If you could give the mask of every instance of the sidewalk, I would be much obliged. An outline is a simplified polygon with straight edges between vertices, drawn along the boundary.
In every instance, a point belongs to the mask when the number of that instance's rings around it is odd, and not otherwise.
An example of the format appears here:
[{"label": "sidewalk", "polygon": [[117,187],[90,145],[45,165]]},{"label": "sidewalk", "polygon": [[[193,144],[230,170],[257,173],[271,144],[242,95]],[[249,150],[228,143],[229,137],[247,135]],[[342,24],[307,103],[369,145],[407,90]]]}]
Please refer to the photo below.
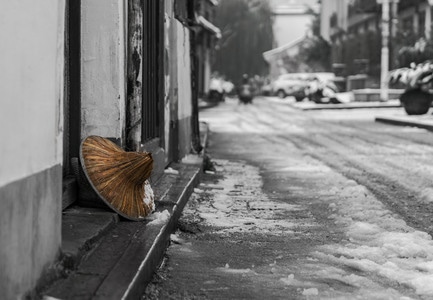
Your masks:
[{"label": "sidewalk", "polygon": [[[370,108],[393,108],[402,107],[400,101],[401,100],[390,100],[385,102],[353,102],[337,104],[318,104],[310,102],[296,102],[289,104],[293,107],[304,111],[317,110],[355,109]],[[407,115],[402,108],[401,113],[391,116],[387,115],[375,117],[375,121],[394,125],[418,127],[433,131],[433,117],[430,112],[424,115]]]},{"label": "sidewalk", "polygon": [[[155,196],[156,212],[149,216],[147,221],[139,222],[133,222],[122,219],[116,214],[106,209],[72,207],[63,212],[62,221],[62,257],[56,272],[63,277],[55,282],[41,292],[43,299],[139,299],[160,263],[170,240],[170,236],[174,231],[182,211],[189,198],[199,181],[203,166],[203,155],[191,155],[179,163],[172,163],[157,182],[152,183]],[[206,147],[208,127],[204,124],[200,124],[200,130],[202,134],[202,142]]]}]

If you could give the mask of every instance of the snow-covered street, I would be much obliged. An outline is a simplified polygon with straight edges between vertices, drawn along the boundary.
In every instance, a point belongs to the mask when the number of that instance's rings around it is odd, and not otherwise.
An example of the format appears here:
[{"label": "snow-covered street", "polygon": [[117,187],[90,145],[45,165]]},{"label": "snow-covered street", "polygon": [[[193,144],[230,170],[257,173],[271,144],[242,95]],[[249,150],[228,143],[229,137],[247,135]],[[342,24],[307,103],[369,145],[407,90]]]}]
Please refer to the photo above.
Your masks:
[{"label": "snow-covered street", "polygon": [[[433,134],[424,130],[386,125],[374,122],[374,116],[379,111],[373,109],[303,112],[292,108],[287,101],[261,97],[251,105],[245,106],[229,99],[217,107],[201,112],[201,120],[207,122],[211,131],[208,152],[216,169],[207,171],[184,211],[179,229],[173,237],[165,262],[147,292],[147,299],[166,299],[176,295],[183,299],[433,299],[433,244],[432,237],[433,165],[432,160]],[[399,114],[401,109],[386,109],[380,110],[380,114]]]}]

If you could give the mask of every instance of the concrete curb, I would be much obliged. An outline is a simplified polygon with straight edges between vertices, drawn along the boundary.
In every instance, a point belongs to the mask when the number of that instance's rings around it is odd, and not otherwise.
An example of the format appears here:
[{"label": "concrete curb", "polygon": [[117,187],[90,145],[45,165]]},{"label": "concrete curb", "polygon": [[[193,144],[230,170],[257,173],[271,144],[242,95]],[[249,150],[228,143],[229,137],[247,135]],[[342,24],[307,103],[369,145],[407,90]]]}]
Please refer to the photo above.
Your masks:
[{"label": "concrete curb", "polygon": [[170,235],[174,232],[183,209],[192,193],[194,188],[198,184],[202,168],[196,170],[191,178],[179,196],[173,208],[169,219],[160,229],[149,251],[139,267],[134,277],[122,296],[121,299],[139,299],[143,294],[148,283],[152,280],[153,274],[159,266],[163,258],[165,251],[169,244],[170,240]]},{"label": "concrete curb", "polygon": [[409,126],[421,128],[433,131],[433,117],[431,120],[425,119],[427,120],[421,120],[422,117],[412,116],[405,117],[387,116],[379,117],[381,116],[375,118],[375,121],[378,122],[395,125],[402,126]]},{"label": "concrete curb", "polygon": [[354,102],[343,104],[310,104],[306,105],[300,104],[292,104],[293,107],[304,111],[317,110],[329,110],[352,109],[358,109],[381,108],[394,108],[401,107],[401,104],[398,102],[392,101],[394,102],[364,102],[354,103]]}]

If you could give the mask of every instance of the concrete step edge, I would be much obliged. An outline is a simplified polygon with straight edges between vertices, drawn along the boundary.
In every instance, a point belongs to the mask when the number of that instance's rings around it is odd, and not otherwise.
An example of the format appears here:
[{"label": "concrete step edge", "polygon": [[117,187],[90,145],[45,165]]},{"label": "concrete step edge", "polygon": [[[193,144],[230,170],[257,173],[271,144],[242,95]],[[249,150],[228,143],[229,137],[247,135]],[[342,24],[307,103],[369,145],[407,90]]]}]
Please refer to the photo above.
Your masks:
[{"label": "concrete step edge", "polygon": [[[55,282],[54,285],[47,286],[41,294],[45,297],[56,297],[60,299],[74,299],[77,293],[81,296],[85,294],[95,299],[136,299],[143,292],[148,282],[152,279],[154,271],[158,268],[169,242],[170,234],[174,231],[182,210],[198,182],[202,168],[202,163],[193,165],[181,165],[177,166],[182,170],[178,175],[168,175],[164,176],[170,184],[161,186],[169,190],[162,193],[164,199],[158,199],[157,210],[159,211],[167,209],[170,213],[169,217],[164,224],[156,226],[140,225],[141,229],[134,236],[135,242],[129,244],[121,256],[113,261],[113,267],[106,273],[93,273],[88,271],[87,260],[93,256],[98,256],[100,243],[105,243],[103,236],[89,252],[82,256],[80,261],[74,264],[79,266],[69,275],[65,278]],[[113,282],[109,282],[124,265],[129,265],[131,271],[124,278],[115,284],[117,288],[113,290]],[[100,282],[95,285],[90,284],[82,287],[80,291],[74,291],[75,281],[85,278],[97,278]],[[134,261],[128,262],[125,253],[129,248],[141,250]],[[109,235],[116,232],[117,226],[105,233]],[[163,180],[161,180],[154,188],[158,187]],[[127,223],[123,224],[130,227]],[[134,273],[132,277],[130,273]]]},{"label": "concrete step edge", "polygon": [[[200,179],[201,168],[197,168],[179,196],[173,208],[169,221],[163,225],[153,243],[150,250],[142,262],[128,287],[123,294],[122,299],[138,299],[144,292],[147,285],[151,280],[155,271],[156,271],[162,260],[166,249],[170,240],[170,236],[175,230],[182,211],[198,183]],[[152,272],[148,272],[148,270],[152,270]],[[162,251],[159,249],[165,249]]]}]

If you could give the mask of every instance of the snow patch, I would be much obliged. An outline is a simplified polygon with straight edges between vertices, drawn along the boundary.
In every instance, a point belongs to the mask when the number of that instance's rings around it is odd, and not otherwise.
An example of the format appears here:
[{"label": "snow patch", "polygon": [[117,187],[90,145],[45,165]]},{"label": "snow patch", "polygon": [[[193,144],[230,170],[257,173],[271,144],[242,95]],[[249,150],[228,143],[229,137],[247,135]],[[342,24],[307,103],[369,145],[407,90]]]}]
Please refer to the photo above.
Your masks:
[{"label": "snow patch", "polygon": [[179,173],[179,171],[174,169],[170,167],[168,169],[167,167],[164,171],[165,175],[166,174],[178,175]]},{"label": "snow patch", "polygon": [[[428,296],[433,296],[433,243],[432,238],[429,234],[413,229],[387,209],[364,187],[350,183],[343,188],[331,190],[335,196],[329,206],[334,210],[333,218],[346,232],[349,242],[345,245],[332,245],[322,246],[319,251],[315,253],[315,257],[333,264],[342,265],[363,272],[373,273],[380,277],[384,277],[397,284],[411,287],[417,295]],[[375,285],[366,278],[362,278],[354,274],[333,276],[331,272],[319,274],[324,277],[332,277],[364,289]],[[396,290],[394,294],[400,294]],[[428,189],[425,194],[429,194]]]},{"label": "snow patch", "polygon": [[278,279],[285,284],[289,286],[303,286],[304,284],[304,282],[300,281],[296,279],[295,280],[294,274],[290,274],[286,277]]},{"label": "snow patch", "polygon": [[307,296],[317,296],[319,293],[317,288],[310,288],[308,289],[304,289],[302,293],[302,295]]},{"label": "snow patch", "polygon": [[234,269],[227,267],[221,267],[216,269],[225,273],[235,274],[239,274],[256,273],[249,268],[243,269]]},{"label": "snow patch", "polygon": [[[200,189],[205,191],[211,200],[207,205],[203,205],[198,208],[198,216],[202,219],[204,224],[212,226],[220,233],[225,234],[240,232],[256,232],[283,235],[293,235],[295,228],[301,226],[284,217],[278,216],[279,212],[296,210],[300,207],[279,201],[272,201],[262,191],[263,183],[258,168],[241,162],[231,162],[224,160],[216,160],[216,173],[223,173],[234,174],[232,176],[224,178],[213,184],[200,184]],[[240,185],[244,188],[239,189]]]},{"label": "snow patch", "polygon": [[425,203],[432,203],[433,201],[433,188],[427,188],[423,190],[422,190],[420,194],[420,196],[421,200]]},{"label": "snow patch", "polygon": [[146,180],[144,186],[144,196],[143,200],[144,204],[148,207],[150,207],[152,213],[155,209],[154,197],[154,193],[153,190],[148,180]]},{"label": "snow patch", "polygon": [[169,214],[168,210],[165,210],[161,212],[156,212],[151,215],[150,215],[148,219],[153,220],[147,224],[150,225],[158,225],[166,223],[170,217],[170,212]]},{"label": "snow patch", "polygon": [[171,234],[170,237],[170,241],[177,244],[182,244],[184,241],[176,234]]}]

